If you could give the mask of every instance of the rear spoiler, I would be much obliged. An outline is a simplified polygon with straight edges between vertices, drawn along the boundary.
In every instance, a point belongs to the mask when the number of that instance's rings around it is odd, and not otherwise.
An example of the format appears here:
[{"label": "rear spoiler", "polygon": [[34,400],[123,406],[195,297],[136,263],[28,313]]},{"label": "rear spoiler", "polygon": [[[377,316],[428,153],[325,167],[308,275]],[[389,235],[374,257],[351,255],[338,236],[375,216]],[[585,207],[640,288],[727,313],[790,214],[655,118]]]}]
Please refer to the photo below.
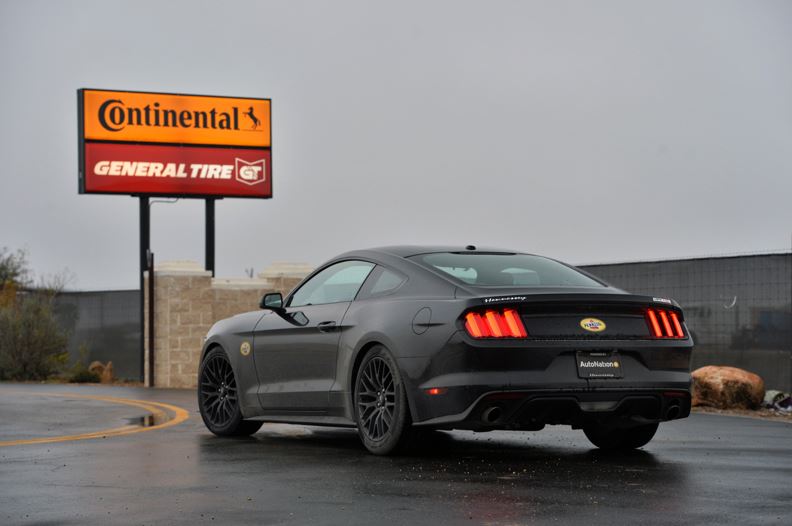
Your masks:
[{"label": "rear spoiler", "polygon": [[483,305],[518,304],[529,303],[572,304],[589,303],[603,305],[625,305],[642,306],[671,307],[681,311],[681,307],[675,300],[667,298],[620,293],[607,293],[563,292],[543,293],[518,291],[501,294],[485,295],[469,298],[469,306]]}]

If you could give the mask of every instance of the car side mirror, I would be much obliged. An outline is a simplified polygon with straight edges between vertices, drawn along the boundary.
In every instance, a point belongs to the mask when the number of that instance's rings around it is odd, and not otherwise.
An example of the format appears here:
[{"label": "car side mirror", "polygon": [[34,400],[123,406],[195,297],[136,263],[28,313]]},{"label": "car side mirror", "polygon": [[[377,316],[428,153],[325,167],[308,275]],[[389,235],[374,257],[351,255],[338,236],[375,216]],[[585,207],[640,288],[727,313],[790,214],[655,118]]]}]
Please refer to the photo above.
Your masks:
[{"label": "car side mirror", "polygon": [[263,296],[261,300],[259,305],[261,309],[266,309],[276,311],[283,311],[283,298],[281,293],[268,293]]}]

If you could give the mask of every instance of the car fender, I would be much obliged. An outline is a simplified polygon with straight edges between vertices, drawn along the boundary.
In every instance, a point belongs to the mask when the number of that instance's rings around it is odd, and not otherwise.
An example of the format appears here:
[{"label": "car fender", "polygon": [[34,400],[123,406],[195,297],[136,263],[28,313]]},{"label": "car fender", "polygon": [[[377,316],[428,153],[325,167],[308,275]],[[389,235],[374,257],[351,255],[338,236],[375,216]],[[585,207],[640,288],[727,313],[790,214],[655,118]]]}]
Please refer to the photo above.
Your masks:
[{"label": "car fender", "polygon": [[259,409],[258,396],[258,381],[252,349],[254,331],[256,326],[266,312],[260,311],[252,311],[218,321],[212,327],[207,334],[201,354],[201,363],[209,349],[219,346],[226,352],[236,379],[243,416],[248,416],[255,413]]}]

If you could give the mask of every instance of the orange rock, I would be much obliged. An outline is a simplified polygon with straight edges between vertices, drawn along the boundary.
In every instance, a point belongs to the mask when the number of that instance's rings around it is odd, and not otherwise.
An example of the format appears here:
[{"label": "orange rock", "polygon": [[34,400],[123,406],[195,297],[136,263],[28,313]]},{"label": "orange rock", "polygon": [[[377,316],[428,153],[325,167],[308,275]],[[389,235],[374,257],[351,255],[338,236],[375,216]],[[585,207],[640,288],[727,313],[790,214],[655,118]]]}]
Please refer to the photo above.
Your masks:
[{"label": "orange rock", "polygon": [[105,368],[105,366],[102,362],[98,361],[94,361],[89,365],[88,370],[91,372],[96,374],[100,376],[102,375]]},{"label": "orange rock", "polygon": [[114,374],[112,361],[108,361],[107,364],[104,364],[99,361],[93,361],[89,366],[89,371],[97,374],[100,378],[100,383],[113,383],[114,378]]},{"label": "orange rock", "polygon": [[692,405],[697,406],[710,406],[723,409],[735,408],[752,409],[758,408],[763,400],[765,390],[763,380],[756,374],[737,368],[725,366],[706,366],[696,370],[692,373],[693,379],[693,396]]},{"label": "orange rock", "polygon": [[100,379],[101,383],[113,383],[114,377],[113,365],[112,361],[108,361],[101,374],[100,375]]}]

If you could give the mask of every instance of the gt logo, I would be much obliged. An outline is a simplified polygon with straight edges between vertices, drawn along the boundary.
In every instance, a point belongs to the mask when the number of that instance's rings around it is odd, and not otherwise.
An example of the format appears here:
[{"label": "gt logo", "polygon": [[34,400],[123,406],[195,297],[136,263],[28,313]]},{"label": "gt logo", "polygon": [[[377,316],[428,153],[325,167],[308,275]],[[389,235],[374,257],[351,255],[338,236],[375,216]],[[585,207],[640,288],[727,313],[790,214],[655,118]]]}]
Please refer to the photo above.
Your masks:
[{"label": "gt logo", "polygon": [[580,326],[585,330],[591,332],[603,332],[606,328],[606,324],[601,320],[594,318],[586,318],[580,321]]},{"label": "gt logo", "polygon": [[266,165],[266,160],[264,159],[250,162],[237,158],[235,160],[236,176],[236,180],[247,185],[254,185],[265,181]]},{"label": "gt logo", "polygon": [[261,167],[257,166],[244,166],[239,169],[239,176],[243,179],[247,181],[255,181],[258,177]]},{"label": "gt logo", "polygon": [[241,344],[240,348],[240,352],[242,356],[247,356],[249,355],[251,350],[251,346],[249,342],[246,341]]}]

